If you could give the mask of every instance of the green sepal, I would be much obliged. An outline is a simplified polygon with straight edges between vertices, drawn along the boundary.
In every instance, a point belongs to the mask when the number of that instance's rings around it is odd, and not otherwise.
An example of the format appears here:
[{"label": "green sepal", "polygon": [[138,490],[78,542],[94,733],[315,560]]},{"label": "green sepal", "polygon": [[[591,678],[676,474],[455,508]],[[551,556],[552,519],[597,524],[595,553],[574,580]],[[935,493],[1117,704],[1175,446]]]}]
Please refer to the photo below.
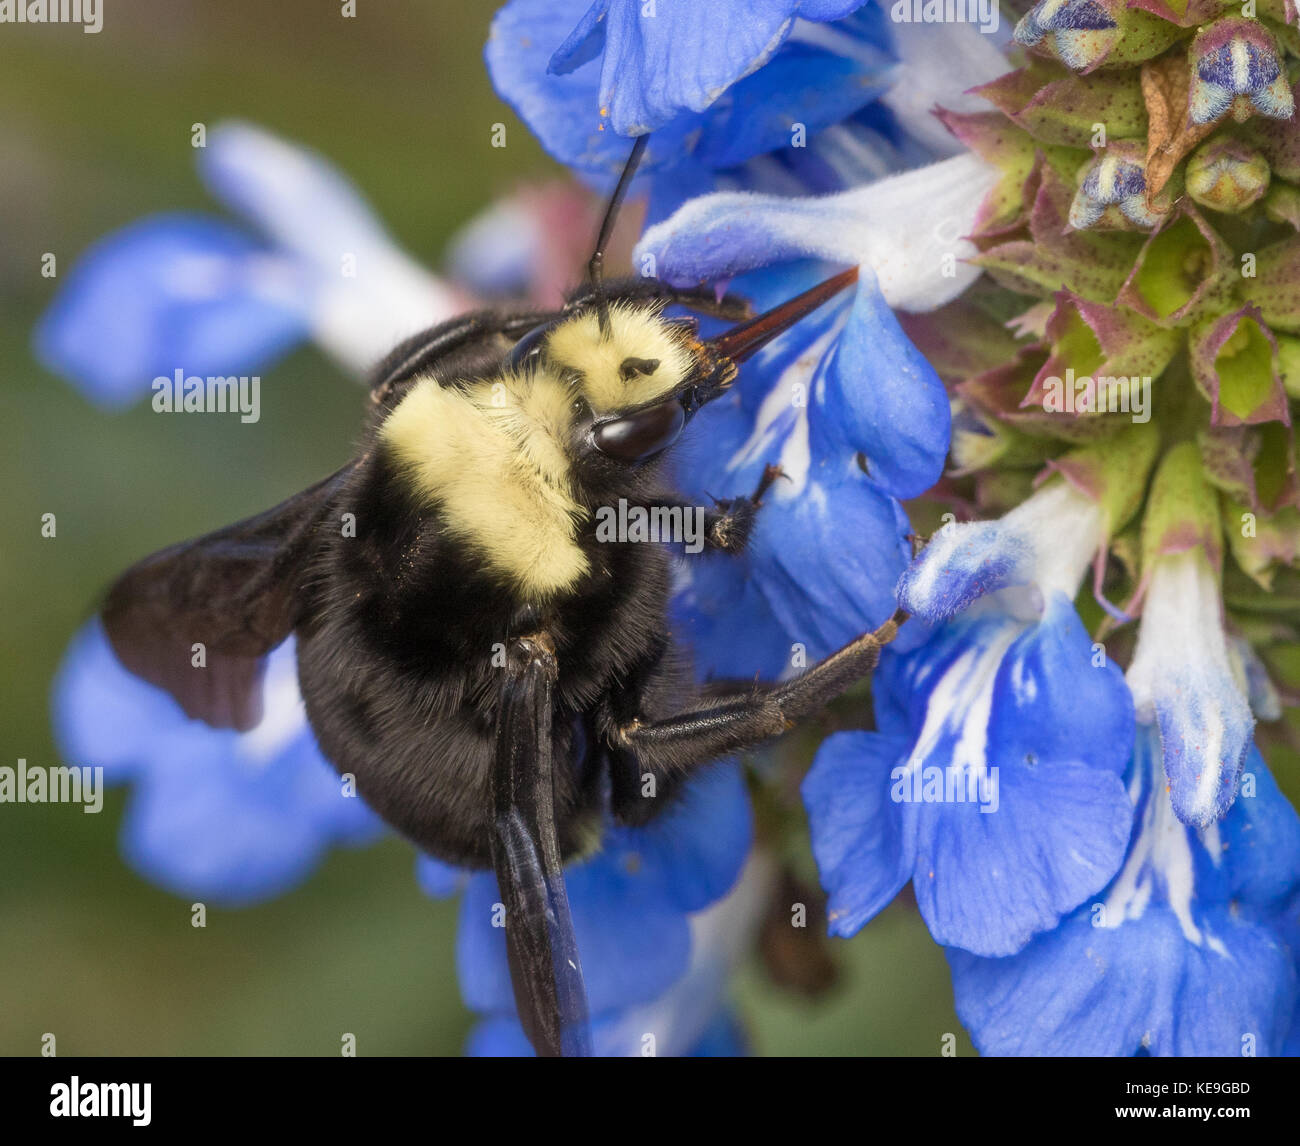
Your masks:
[{"label": "green sepal", "polygon": [[1229,549],[1238,567],[1267,592],[1272,590],[1277,570],[1280,565],[1295,565],[1300,554],[1300,510],[1287,505],[1273,514],[1264,514],[1224,495],[1222,515]]},{"label": "green sepal", "polygon": [[1188,441],[1173,446],[1160,462],[1148,498],[1142,526],[1142,557],[1144,574],[1160,555],[1185,551],[1200,545],[1216,568],[1221,568],[1222,551],[1221,526],[1217,495],[1204,474],[1197,443]]},{"label": "green sepal", "polygon": [[975,94],[983,96],[1037,142],[1080,149],[1104,147],[1109,139],[1146,136],[1147,115],[1137,71],[1130,74],[1078,75],[1056,64],[1034,59],[1027,67],[1011,72],[973,90]]}]

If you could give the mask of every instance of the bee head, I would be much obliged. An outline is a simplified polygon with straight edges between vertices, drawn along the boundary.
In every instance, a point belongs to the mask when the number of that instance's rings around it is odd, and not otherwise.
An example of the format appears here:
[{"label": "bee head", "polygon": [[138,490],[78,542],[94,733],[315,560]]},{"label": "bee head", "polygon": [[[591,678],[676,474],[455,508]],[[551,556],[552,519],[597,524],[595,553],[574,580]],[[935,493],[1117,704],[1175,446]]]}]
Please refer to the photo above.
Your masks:
[{"label": "bee head", "polygon": [[714,338],[701,340],[695,319],[670,319],[663,316],[661,305],[615,300],[568,314],[525,335],[508,355],[507,369],[525,375],[539,371],[562,382],[568,396],[572,451],[580,464],[604,471],[639,467],[659,457],[675,443],[689,420],[702,406],[730,389],[741,362],[858,278],[855,267],[829,279],[781,305]]}]

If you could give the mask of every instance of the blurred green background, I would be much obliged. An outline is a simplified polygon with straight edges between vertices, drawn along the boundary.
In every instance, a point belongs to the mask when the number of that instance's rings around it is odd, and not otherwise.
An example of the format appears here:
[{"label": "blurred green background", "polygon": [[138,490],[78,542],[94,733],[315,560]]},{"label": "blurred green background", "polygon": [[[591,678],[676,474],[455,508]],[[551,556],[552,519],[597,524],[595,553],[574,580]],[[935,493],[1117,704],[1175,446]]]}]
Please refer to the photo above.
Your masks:
[{"label": "blurred green background", "polygon": [[[61,276],[94,239],[147,213],[175,209],[215,210],[194,174],[189,125],[240,116],[318,150],[353,176],[401,245],[433,267],[454,230],[521,179],[558,173],[491,89],[480,56],[493,6],[489,0],[358,0],[356,18],[344,19],[335,0],[105,1],[104,31],[88,36],[76,27],[0,25],[0,481],[5,544],[0,562],[0,722],[3,764],[93,763],[58,760],[49,727],[49,683],[67,643],[112,575],[148,551],[260,510],[334,469],[346,455],[362,409],[362,391],[317,350],[305,348],[263,374],[261,421],[156,418],[146,402],[123,414],[103,414],[30,357],[30,331],[60,281],[40,277],[41,255],[55,252]],[[455,904],[428,902],[415,887],[412,848],[393,837],[365,851],[335,852],[303,886],[271,903],[238,911],[209,910],[206,930],[191,927],[189,903],[142,882],[118,856],[116,837],[126,792],[113,790],[98,817],[70,807],[0,804],[0,1054],[37,1055],[44,1032],[56,1034],[59,1054],[339,1054],[341,1031],[354,1032],[360,1054],[456,1054],[472,1022],[458,997],[454,966]],[[937,1054],[944,1032],[958,1032],[945,961],[910,908],[900,902],[851,942],[833,944],[842,972],[838,986],[813,1003],[774,988],[755,960],[736,982],[741,1012],[760,1054]],[[507,123],[509,147],[488,146],[491,123]],[[40,519],[57,513],[58,539],[41,539]]]}]

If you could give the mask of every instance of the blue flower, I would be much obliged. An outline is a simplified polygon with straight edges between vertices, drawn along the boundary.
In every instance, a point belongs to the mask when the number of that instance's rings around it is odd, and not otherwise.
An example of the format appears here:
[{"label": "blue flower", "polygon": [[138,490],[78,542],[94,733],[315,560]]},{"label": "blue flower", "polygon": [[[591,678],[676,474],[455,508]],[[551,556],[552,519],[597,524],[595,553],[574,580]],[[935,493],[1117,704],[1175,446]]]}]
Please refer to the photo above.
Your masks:
[{"label": "blue flower", "polygon": [[36,352],[46,368],[75,380],[87,396],[108,407],[128,405],[148,393],[151,379],[182,369],[189,374],[242,373],[280,356],[305,336],[309,322],[304,278],[290,261],[276,257],[241,230],[203,216],[172,214],[143,219],[98,242],[76,265],[36,332]]},{"label": "blue flower", "polygon": [[631,135],[654,131],[683,111],[701,112],[712,106],[729,87],[765,66],[790,35],[797,16],[814,21],[835,21],[862,7],[864,0],[752,0],[748,3],[714,5],[709,8],[676,4],[666,4],[661,15],[654,0],[596,0],[549,62],[548,73],[561,76],[602,55],[598,101],[617,133]]},{"label": "blue flower", "polygon": [[[825,306],[747,365],[733,393],[702,411],[693,432],[708,448],[695,450],[680,470],[684,488],[730,497],[755,487],[765,464],[779,463],[786,477],[773,487],[757,525],[751,554],[740,561],[702,561],[691,571],[683,600],[684,621],[704,664],[721,676],[746,671],[782,672],[822,656],[885,620],[895,609],[891,588],[909,560],[911,528],[899,502],[925,492],[942,475],[950,432],[949,402],[939,377],[904,335],[890,306],[936,307],[960,291],[973,277],[943,240],[964,234],[972,200],[955,189],[985,175],[976,160],[962,174],[947,167],[969,163],[959,158],[822,199],[721,192],[695,200],[645,233],[635,257],[653,262],[659,276],[678,284],[730,279],[762,309],[791,296],[829,272],[824,259],[860,264],[861,279],[854,295]],[[935,203],[936,217],[954,220],[950,232],[912,226],[905,218],[918,198]],[[904,629],[902,648],[919,637]]]},{"label": "blue flower", "polygon": [[[875,677],[873,695],[878,732],[835,734],[824,743],[803,785],[814,851],[829,900],[831,933],[850,936],[889,903],[910,879],[923,917],[938,942],[986,955],[1012,954],[1106,884],[1122,861],[1133,815],[1121,778],[1133,738],[1133,707],[1119,668],[1098,656],[1070,603],[1100,538],[1101,514],[1096,504],[1058,478],[1022,507],[1018,520],[944,528],[903,582],[903,605],[936,622],[969,605],[911,653],[887,652]],[[1011,539],[1002,554],[997,539]]]},{"label": "blue flower", "polygon": [[[987,176],[979,161],[957,158],[822,199],[721,192],[694,201],[645,233],[635,257],[653,261],[658,275],[677,284],[731,279],[762,308],[774,305],[828,274],[826,259],[861,265],[856,293],[824,307],[747,364],[733,393],[702,411],[692,432],[708,448],[694,451],[679,471],[684,488],[729,497],[754,487],[765,465],[778,463],[787,477],[773,487],[756,528],[752,555],[740,562],[701,562],[691,571],[684,596],[684,621],[706,666],[723,675],[743,669],[779,672],[821,656],[885,620],[895,609],[891,588],[910,558],[910,526],[899,502],[927,491],[943,473],[950,432],[949,401],[939,377],[902,332],[891,306],[931,309],[957,294],[975,273],[957,263],[973,208],[968,186]],[[937,214],[918,228],[912,206],[919,199],[932,203]],[[921,635],[904,629],[903,648]]]},{"label": "blue flower", "polygon": [[871,5],[823,37],[795,13],[814,21],[837,20],[862,7],[862,0],[758,0],[758,4],[647,5],[645,0],[571,0],[512,0],[497,12],[485,55],[496,88],[556,159],[586,174],[616,175],[627,155],[625,137],[655,132],[646,169],[691,161],[710,170],[732,166],[790,144],[792,125],[801,122],[809,135],[850,116],[882,93],[890,65],[883,19]]},{"label": "blue flower", "polygon": [[760,4],[649,5],[643,0],[513,0],[498,11],[485,55],[494,84],[554,158],[603,186],[619,173],[628,154],[628,136],[654,132],[642,166],[651,184],[650,219],[659,220],[690,198],[724,186],[791,194],[810,194],[843,189],[957,149],[931,112],[938,101],[955,110],[972,110],[976,103],[961,93],[1007,69],[997,50],[969,26],[917,29],[887,22],[884,6],[850,0],[761,0]]},{"label": "blue flower", "polygon": [[999,520],[968,523],[951,522],[938,531],[900,580],[897,588],[898,602],[911,613],[933,623],[949,620],[985,596],[1009,589],[1027,590],[1041,597],[1054,590],[1072,599],[1082,576],[1104,541],[1105,518],[1101,505],[1063,478],[1052,480]]},{"label": "blue flower", "polygon": [[54,701],[56,731],[64,760],[104,768],[107,783],[131,782],[132,793],[123,824],[121,846],[126,859],[146,878],[177,893],[232,907],[252,903],[285,892],[306,878],[331,846],[357,846],[374,841],[385,828],[355,792],[351,793],[318,751],[298,692],[293,641],[286,642],[269,657],[265,686],[265,716],[257,728],[245,734],[215,730],[188,718],[167,694],[137,679],[119,665],[98,623],[91,623],[72,642],[56,682]]},{"label": "blue flower", "polygon": [[981,1053],[1005,1055],[1130,1055],[1229,1056],[1279,1054],[1292,1025],[1297,993],[1294,898],[1300,864],[1300,819],[1276,786],[1261,756],[1253,751],[1249,764],[1253,792],[1242,797],[1222,821],[1200,831],[1178,822],[1168,797],[1155,732],[1140,733],[1127,777],[1137,822],[1123,867],[1105,890],[1012,957],[988,960],[957,949],[948,952],[958,1013]]},{"label": "blue flower", "polygon": [[[746,948],[760,910],[761,879],[737,882],[753,841],[749,802],[739,767],[727,763],[709,769],[688,785],[678,802],[642,829],[608,826],[599,853],[566,869],[566,881],[588,994],[594,1049],[601,1055],[683,1055],[692,1053],[724,1008],[726,980],[735,961]],[[472,1036],[469,1052],[483,1055],[531,1053],[515,1015],[502,928],[492,925],[499,893],[492,873],[472,873],[465,886],[458,940],[458,966],[465,1003],[486,1017]],[[446,867],[426,860],[421,865],[422,885],[436,895],[452,887]]]},{"label": "blue flower", "polygon": [[1022,620],[987,603],[942,629],[920,650],[884,657],[873,690],[879,732],[835,734],[824,743],[803,786],[814,849],[828,898],[831,933],[850,936],[885,907],[910,879],[923,918],[937,941],[988,955],[1013,953],[1107,883],[1120,865],[1128,838],[1132,812],[1120,778],[1133,734],[1133,716],[1122,678],[1115,666],[1093,667],[1091,644],[1066,597],[1055,594],[1040,621]]},{"label": "blue flower", "polygon": [[365,370],[401,339],[457,312],[452,292],[394,246],[354,188],[324,160],[246,124],[230,123],[216,126],[198,155],[200,173],[212,192],[255,225],[257,234],[202,215],[168,214],[143,219],[100,241],[77,263],[35,333],[35,350],[45,367],[72,380],[89,397],[109,407],[124,406],[150,393],[152,379],[179,371],[196,376],[241,374],[269,363],[310,335],[351,369]]}]

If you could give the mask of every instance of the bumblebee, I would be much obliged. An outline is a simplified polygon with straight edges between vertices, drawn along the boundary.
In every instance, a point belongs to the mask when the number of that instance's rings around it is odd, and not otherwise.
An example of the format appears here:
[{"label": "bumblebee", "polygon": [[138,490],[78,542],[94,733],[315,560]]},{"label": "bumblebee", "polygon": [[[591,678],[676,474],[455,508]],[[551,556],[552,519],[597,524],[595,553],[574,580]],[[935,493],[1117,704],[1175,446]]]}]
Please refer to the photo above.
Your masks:
[{"label": "bumblebee", "polygon": [[[452,865],[495,870],[504,907],[507,948],[519,1017],[539,1055],[589,1054],[585,996],[563,877],[563,862],[597,847],[603,818],[641,825],[667,808],[681,784],[703,765],[778,736],[870,672],[904,616],[900,614],[790,681],[701,691],[668,632],[672,552],[664,546],[597,540],[595,514],[620,500],[647,510],[683,503],[666,484],[665,461],[697,411],[730,388],[744,359],[856,280],[848,270],[757,318],[742,301],[707,290],[677,290],[654,278],[605,283],[602,254],[644,141],[640,141],[608,207],[586,284],[558,311],[490,310],[468,314],[404,341],[373,372],[369,413],[356,456],[336,473],[263,514],[151,556],[127,571],[109,591],[101,614],[108,638],[125,667],[171,693],[188,714],[218,727],[249,729],[260,721],[263,658],[294,633],[302,696],[321,751],[386,821],[422,849]],[[741,553],[777,469],[769,466],[758,488],[705,511],[705,550]],[[702,340],[697,319],[667,317],[672,304],[737,323],[720,336]],[[194,645],[206,649],[205,667],[192,667]]]}]

